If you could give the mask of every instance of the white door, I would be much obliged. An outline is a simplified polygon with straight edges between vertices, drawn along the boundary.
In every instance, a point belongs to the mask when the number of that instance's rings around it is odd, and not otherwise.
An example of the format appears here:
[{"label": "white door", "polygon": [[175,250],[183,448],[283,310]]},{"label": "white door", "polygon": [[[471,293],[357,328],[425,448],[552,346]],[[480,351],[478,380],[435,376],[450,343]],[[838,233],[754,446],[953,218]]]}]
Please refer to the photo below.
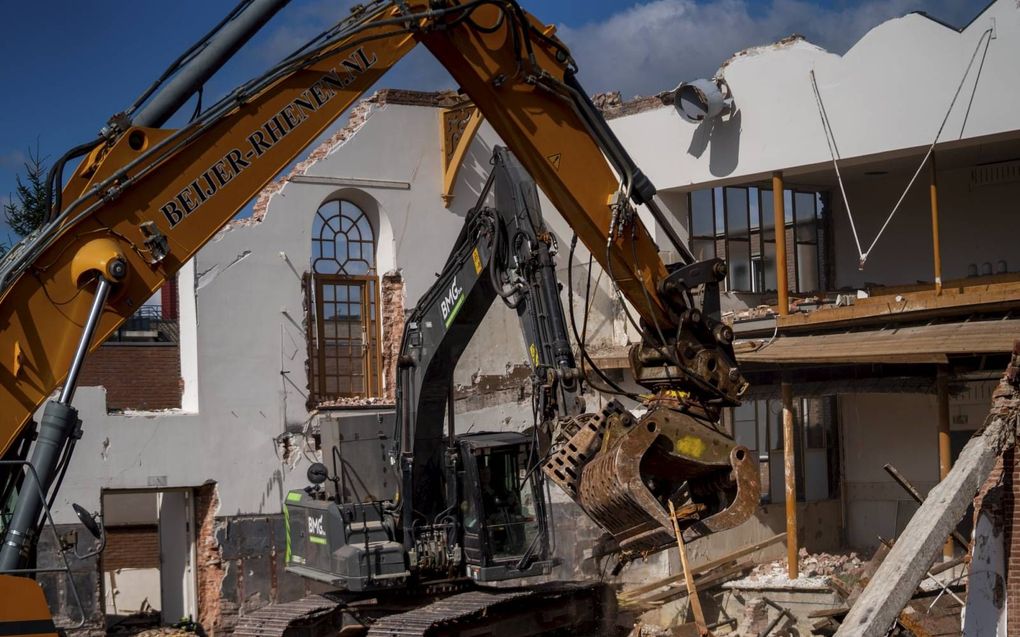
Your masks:
[{"label": "white door", "polygon": [[193,496],[190,490],[161,491],[158,495],[159,534],[161,560],[160,575],[161,579],[162,615],[164,623],[172,624],[189,617],[193,619],[197,618],[194,529],[193,518]]}]

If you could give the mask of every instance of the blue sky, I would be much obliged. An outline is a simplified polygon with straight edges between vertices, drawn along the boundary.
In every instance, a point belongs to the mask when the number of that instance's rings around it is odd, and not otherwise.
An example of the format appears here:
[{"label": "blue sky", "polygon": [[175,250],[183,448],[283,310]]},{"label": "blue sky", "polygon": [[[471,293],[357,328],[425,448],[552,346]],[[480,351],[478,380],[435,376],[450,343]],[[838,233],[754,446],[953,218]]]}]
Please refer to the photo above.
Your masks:
[{"label": "blue sky", "polygon": [[[37,148],[51,161],[69,147],[93,138],[110,115],[126,107],[178,54],[213,25],[234,6],[233,0],[143,0],[52,0],[48,2],[6,2],[4,8],[5,37],[0,40],[0,59],[8,60],[0,69],[0,119],[0,202],[14,191],[15,175],[22,172],[27,151]],[[556,24],[581,66],[581,79],[590,92],[620,89],[627,97],[671,88],[682,80],[711,74],[733,51],[796,33],[840,54],[875,24],[913,10],[924,10],[954,24],[965,24],[986,5],[982,0],[523,0],[522,5],[545,21]],[[206,104],[266,67],[343,15],[352,0],[294,0],[206,86]],[[452,88],[448,75],[420,49],[383,80],[386,86],[423,89]],[[7,242],[6,224],[0,223],[0,241]]]}]

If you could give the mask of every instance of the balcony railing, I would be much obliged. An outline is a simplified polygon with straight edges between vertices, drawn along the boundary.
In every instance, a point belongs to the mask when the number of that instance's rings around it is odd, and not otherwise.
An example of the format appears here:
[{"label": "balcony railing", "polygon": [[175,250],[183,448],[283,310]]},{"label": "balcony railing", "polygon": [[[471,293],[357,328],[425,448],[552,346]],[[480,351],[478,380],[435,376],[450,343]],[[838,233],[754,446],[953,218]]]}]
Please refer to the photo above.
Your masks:
[{"label": "balcony railing", "polygon": [[165,318],[163,308],[158,305],[142,305],[106,342],[161,343],[178,343],[180,338],[179,327],[179,320],[175,318]]}]

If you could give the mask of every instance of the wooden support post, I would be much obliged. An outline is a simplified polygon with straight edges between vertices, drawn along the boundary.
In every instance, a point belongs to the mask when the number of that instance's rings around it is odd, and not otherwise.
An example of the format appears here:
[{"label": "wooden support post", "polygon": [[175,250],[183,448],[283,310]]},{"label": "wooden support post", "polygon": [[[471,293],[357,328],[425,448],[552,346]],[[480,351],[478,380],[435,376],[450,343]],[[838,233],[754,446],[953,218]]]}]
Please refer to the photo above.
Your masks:
[{"label": "wooden support post", "polygon": [[775,242],[776,250],[776,274],[778,298],[778,309],[781,316],[789,315],[789,294],[787,258],[784,183],[782,171],[773,172],[772,181],[773,197]]},{"label": "wooden support post", "polygon": [[795,435],[792,390],[792,385],[784,380],[781,385],[781,390],[783,409],[784,478],[785,483],[788,577],[792,580],[797,579],[799,574],[798,553],[799,549],[797,531],[797,499],[795,457]]},{"label": "wooden support post", "polygon": [[[940,481],[946,479],[952,468],[949,401],[948,384],[948,371],[945,365],[939,365],[937,372],[937,382],[938,434],[939,456],[939,471]],[[948,540],[944,546],[943,553],[945,559],[950,560],[954,558],[954,548],[952,540]]]},{"label": "wooden support post", "polygon": [[931,156],[931,175],[930,190],[934,263],[934,274],[936,295],[941,295],[942,289],[942,264],[940,246],[939,215],[938,210],[937,179],[937,171],[934,151]]},{"label": "wooden support post", "polygon": [[689,565],[684,541],[679,526],[673,501],[669,500],[670,514],[678,545],[678,549],[689,599],[695,622],[699,635],[703,636],[710,635],[697,592],[693,572]]}]

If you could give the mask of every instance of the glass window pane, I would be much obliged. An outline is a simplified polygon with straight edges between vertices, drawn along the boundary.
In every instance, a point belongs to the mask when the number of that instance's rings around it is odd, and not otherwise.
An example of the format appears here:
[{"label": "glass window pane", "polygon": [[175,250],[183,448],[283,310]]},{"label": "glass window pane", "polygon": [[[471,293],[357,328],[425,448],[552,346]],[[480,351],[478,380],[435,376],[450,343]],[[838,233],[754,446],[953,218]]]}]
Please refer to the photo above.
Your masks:
[{"label": "glass window pane", "polygon": [[792,224],[794,219],[793,214],[794,210],[793,201],[793,193],[789,190],[784,190],[784,211],[786,224]]},{"label": "glass window pane", "polygon": [[769,442],[772,451],[783,451],[782,406],[781,401],[771,400],[767,402],[767,407],[769,411]]},{"label": "glass window pane", "polygon": [[773,194],[772,190],[762,190],[759,192],[760,212],[762,221],[763,235],[764,241],[775,241],[774,224],[774,217]]},{"label": "glass window pane", "polygon": [[804,292],[817,291],[819,287],[818,266],[818,249],[816,245],[810,244],[797,244],[797,278],[798,292]]},{"label": "glass window pane", "polygon": [[700,190],[691,193],[690,203],[691,207],[691,232],[692,236],[698,236],[709,237],[714,236],[714,228],[712,198],[712,194],[711,190]]},{"label": "glass window pane", "polygon": [[727,243],[730,291],[752,291],[751,280],[750,246],[749,242],[741,241],[731,241]]},{"label": "glass window pane", "polygon": [[733,414],[734,436],[736,444],[746,446],[755,453],[758,447],[757,438],[757,428],[755,404],[753,401],[745,401],[744,403],[733,409]]},{"label": "glass window pane", "polygon": [[822,407],[822,400],[818,399],[804,399],[805,411],[805,446],[809,449],[825,449],[825,426]]},{"label": "glass window pane", "polygon": [[715,247],[716,242],[713,240],[704,240],[696,239],[691,241],[691,249],[695,258],[699,260],[703,260],[715,258],[716,254]]},{"label": "glass window pane", "polygon": [[748,204],[748,194],[746,189],[742,188],[725,188],[727,227],[728,238],[745,238],[749,236]]},{"label": "glass window pane", "polygon": [[726,230],[725,225],[724,214],[725,210],[723,192],[721,188],[713,188],[713,197],[715,209],[715,231],[716,235],[724,235]]},{"label": "glass window pane", "polygon": [[775,243],[766,243],[764,246],[764,254],[762,258],[763,280],[764,290],[773,291],[777,290],[776,261],[776,248]]},{"label": "glass window pane", "polygon": [[750,208],[750,222],[752,230],[756,230],[760,227],[759,212],[759,203],[758,190],[755,186],[748,189],[748,201]]},{"label": "glass window pane", "polygon": [[817,236],[815,228],[815,195],[812,193],[805,193],[799,192],[795,194],[795,200],[796,236],[798,241],[817,242]]}]

